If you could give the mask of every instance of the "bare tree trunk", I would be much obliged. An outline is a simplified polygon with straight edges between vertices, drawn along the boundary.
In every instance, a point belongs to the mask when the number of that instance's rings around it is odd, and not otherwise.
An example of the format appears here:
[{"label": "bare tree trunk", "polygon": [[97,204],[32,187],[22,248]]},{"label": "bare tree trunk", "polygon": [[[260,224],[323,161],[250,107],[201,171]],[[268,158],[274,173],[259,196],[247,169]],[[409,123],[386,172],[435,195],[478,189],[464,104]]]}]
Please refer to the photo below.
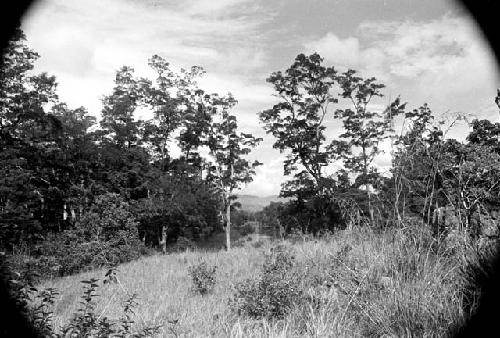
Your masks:
[{"label": "bare tree trunk", "polygon": [[162,225],[161,235],[160,242],[160,244],[159,242],[163,254],[166,254],[166,242],[167,236],[166,231],[167,233],[167,227],[164,225]]},{"label": "bare tree trunk", "polygon": [[366,148],[364,144],[363,144],[362,148],[363,160],[363,171],[365,186],[368,198],[368,206],[371,224],[373,227],[374,225],[374,210],[373,210],[371,194],[368,187],[368,163],[367,159]]},{"label": "bare tree trunk", "polygon": [[284,239],[284,229],[279,219],[277,219],[277,230],[278,234],[277,234],[278,239]]},{"label": "bare tree trunk", "polygon": [[[226,248],[228,252],[231,248],[230,238],[231,218],[231,214],[230,209],[231,205],[230,200],[231,190],[230,188],[227,194],[226,217]],[[231,163],[230,168],[230,180],[232,180],[233,174],[233,166]]]},{"label": "bare tree trunk", "polygon": [[396,173],[394,176],[395,195],[394,204],[394,214],[396,219],[399,225],[401,222],[401,216],[399,212],[399,199],[401,192],[399,182],[399,177]]},{"label": "bare tree trunk", "polygon": [[[228,197],[228,199],[226,209],[226,225],[225,229],[226,235],[226,247],[227,251],[229,251],[231,247],[230,238],[230,229],[231,225],[230,212],[230,202]],[[229,198],[229,193],[228,196]]]},{"label": "bare tree trunk", "polygon": [[373,227],[374,223],[374,212],[371,199],[371,194],[368,190],[367,192],[368,194],[368,203],[370,218]]},{"label": "bare tree trunk", "polygon": [[[406,194],[404,194],[403,197],[403,204],[402,211],[403,215],[402,216],[402,220],[404,220],[406,216]],[[402,225],[402,221],[401,224],[399,225]]]},{"label": "bare tree trunk", "polygon": [[427,224],[431,224],[431,212],[434,195],[435,188],[434,185],[434,181],[433,184],[429,201],[428,205],[427,214]]},{"label": "bare tree trunk", "polygon": [[66,220],[68,215],[66,209],[66,204],[64,204],[63,207],[62,219],[65,220]]}]

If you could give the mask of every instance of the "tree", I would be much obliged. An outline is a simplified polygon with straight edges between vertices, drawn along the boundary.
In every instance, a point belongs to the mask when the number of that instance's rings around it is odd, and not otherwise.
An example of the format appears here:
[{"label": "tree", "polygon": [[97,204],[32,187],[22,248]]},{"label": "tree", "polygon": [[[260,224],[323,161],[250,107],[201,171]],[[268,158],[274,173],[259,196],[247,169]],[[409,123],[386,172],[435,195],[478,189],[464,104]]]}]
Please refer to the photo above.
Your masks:
[{"label": "tree", "polygon": [[140,102],[141,96],[138,82],[133,75],[134,70],[130,67],[123,66],[116,72],[115,83],[112,94],[104,97],[102,101],[103,105],[102,115],[102,119],[100,123],[104,136],[115,144],[118,148],[130,148],[141,143],[141,128],[143,125],[143,121],[135,121],[134,113]]},{"label": "tree", "polygon": [[217,108],[217,115],[212,123],[209,137],[208,144],[213,161],[213,165],[209,174],[211,179],[214,179],[217,183],[222,196],[223,203],[226,213],[226,223],[225,227],[226,235],[226,248],[230,251],[231,207],[231,201],[234,200],[233,191],[243,184],[248,183],[252,181],[252,176],[255,175],[255,168],[261,164],[257,161],[251,163],[243,157],[251,152],[251,150],[263,139],[257,138],[250,134],[238,132],[237,118],[229,113],[230,109],[236,104],[236,100],[230,95],[225,97],[212,96],[216,100],[212,101]]},{"label": "tree", "polygon": [[122,194],[127,200],[147,197],[146,179],[149,168],[150,156],[144,146],[144,121],[135,119],[134,114],[137,108],[142,104],[144,95],[142,89],[144,85],[141,81],[134,77],[133,68],[124,66],[116,72],[115,85],[111,94],[103,98],[102,120],[100,122],[101,129],[97,133],[99,140],[99,157],[104,170],[100,171],[101,179],[105,184],[107,191]]},{"label": "tree", "polygon": [[[285,176],[295,172],[295,182],[285,185],[281,194],[286,197],[300,194],[300,189],[320,191],[326,179],[322,169],[337,158],[336,150],[345,146],[340,142],[333,143],[329,148],[325,144],[325,128],[324,124],[330,104],[339,102],[332,91],[336,80],[336,70],[332,67],[326,67],[322,65],[323,59],[316,53],[309,56],[299,54],[292,65],[284,73],[280,71],[272,73],[267,81],[273,85],[280,102],[276,104],[270,109],[260,112],[259,117],[264,124],[266,132],[273,135],[276,140],[273,147],[283,152],[288,151],[284,167]],[[291,187],[294,191],[286,191]],[[299,166],[305,168],[300,171]]]},{"label": "tree", "polygon": [[474,214],[481,214],[484,210],[484,202],[489,201],[493,202],[498,205],[499,201],[500,183],[500,155],[493,150],[491,146],[481,145],[471,143],[467,145],[463,145],[449,140],[447,152],[455,155],[449,166],[445,168],[443,174],[444,178],[443,183],[445,192],[450,204],[452,204],[457,212],[463,226],[462,230],[476,240],[480,233],[479,223],[473,229],[471,219]]},{"label": "tree", "polygon": [[57,101],[55,77],[43,73],[35,75],[30,74],[39,55],[26,46],[24,34],[19,28],[6,48],[3,60],[3,66],[0,71],[0,209],[2,224],[2,246],[9,246],[22,239],[29,239],[40,236],[44,224],[43,220],[46,206],[45,201],[50,193],[51,170],[47,166],[46,156],[58,151],[56,139],[60,133],[61,128],[60,122],[53,115],[46,113],[46,107]]},{"label": "tree", "polygon": [[141,221],[140,234],[146,245],[159,246],[164,254],[167,250],[167,244],[176,240],[180,235],[193,240],[197,240],[205,238],[218,228],[219,222],[220,198],[212,183],[193,174],[197,169],[193,168],[182,159],[170,161],[164,171],[152,177],[148,183],[150,194],[148,198],[141,199],[134,204]]},{"label": "tree", "polygon": [[422,217],[427,224],[432,224],[434,211],[448,204],[443,188],[443,170],[453,162],[453,154],[445,150],[451,147],[446,148],[445,131],[443,131],[444,121],[434,121],[433,113],[426,103],[424,105],[405,114],[405,122],[408,126],[405,133],[396,138],[393,165],[394,197],[394,207],[398,220],[401,220],[400,209],[404,215],[407,210]]},{"label": "tree", "polygon": [[[469,143],[487,146],[492,148],[496,152],[500,154],[500,144],[499,140],[500,136],[500,123],[493,123],[490,121],[485,119],[481,120],[476,119],[471,122],[472,130],[467,137]],[[500,103],[500,96],[499,101]]]},{"label": "tree", "polygon": [[272,202],[263,208],[263,210],[259,211],[256,215],[257,220],[264,226],[273,228],[273,232],[276,238],[282,239],[284,236],[284,230],[280,220],[280,216],[283,208],[283,202]]},{"label": "tree", "polygon": [[[339,136],[347,141],[349,151],[345,152],[345,167],[353,173],[357,174],[356,183],[357,187],[364,185],[368,195],[368,206],[370,217],[373,223],[374,219],[371,197],[368,187],[374,183],[378,175],[375,168],[372,165],[375,156],[380,153],[379,142],[389,135],[387,134],[392,131],[392,122],[394,117],[404,111],[405,104],[401,104],[398,97],[383,113],[370,110],[368,106],[372,98],[377,97],[382,97],[381,90],[385,87],[382,83],[377,83],[374,77],[364,79],[356,75],[356,71],[350,69],[338,77],[338,81],[342,90],[342,97],[349,99],[353,106],[353,109],[338,109],[335,114],[343,120],[344,133]],[[359,153],[354,153],[355,150],[359,150]]]},{"label": "tree", "polygon": [[156,85],[146,79],[142,79],[142,91],[145,95],[142,99],[147,107],[153,111],[154,117],[145,123],[145,136],[152,146],[152,157],[163,163],[168,157],[168,150],[167,146],[172,134],[179,126],[181,122],[181,115],[178,107],[179,103],[177,99],[171,95],[170,91],[174,88],[175,82],[174,78],[175,74],[169,67],[169,63],[159,56],[155,54],[148,62],[149,66],[157,73]]},{"label": "tree", "polygon": [[94,155],[100,150],[95,143],[95,134],[90,130],[96,125],[96,118],[93,116],[89,116],[87,110],[83,107],[75,109],[69,109],[65,103],[58,103],[51,108],[52,113],[61,122],[62,128],[61,136],[58,140],[60,151],[51,164],[58,172],[57,176],[60,182],[62,194],[61,195],[61,200],[56,203],[48,200],[49,204],[56,205],[63,208],[58,210],[58,215],[63,221],[70,220],[74,222],[80,217],[93,199],[94,195],[98,195],[104,191],[96,192],[94,187],[94,194],[90,188],[100,183],[97,180],[100,167],[99,158]]},{"label": "tree", "polygon": [[[166,160],[168,156],[168,143],[177,129],[183,127],[184,131],[181,132],[180,143],[182,149],[184,151],[188,160],[192,146],[200,145],[192,137],[186,136],[194,134],[191,127],[194,124],[200,126],[196,119],[201,117],[194,105],[199,92],[195,79],[205,73],[201,67],[194,66],[188,71],[181,69],[180,74],[171,70],[168,62],[158,55],[155,55],[149,59],[149,65],[157,74],[155,86],[151,81],[142,78],[140,86],[144,96],[143,100],[147,107],[151,108],[154,115],[153,119],[146,122],[146,128],[147,138],[153,147],[153,157],[161,162]],[[200,133],[194,133],[199,137],[201,137]]]}]

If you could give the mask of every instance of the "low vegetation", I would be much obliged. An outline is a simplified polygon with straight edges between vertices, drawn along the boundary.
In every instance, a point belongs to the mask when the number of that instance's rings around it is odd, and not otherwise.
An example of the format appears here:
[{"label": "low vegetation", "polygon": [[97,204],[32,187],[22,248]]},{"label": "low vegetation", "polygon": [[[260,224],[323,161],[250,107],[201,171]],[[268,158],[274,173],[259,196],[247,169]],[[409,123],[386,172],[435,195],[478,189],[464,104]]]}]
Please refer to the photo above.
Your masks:
[{"label": "low vegetation", "polygon": [[[483,268],[485,264],[466,247],[468,260],[464,261],[461,255],[451,255],[445,241],[439,244],[416,224],[408,224],[407,227],[376,233],[368,229],[357,228],[310,241],[291,243],[287,241],[277,243],[266,240],[261,248],[254,248],[249,242],[229,252],[186,251],[165,256],[155,255],[121,265],[118,270],[108,271],[106,285],[96,280],[108,270],[99,270],[47,281],[37,286],[38,291],[30,299],[30,308],[38,312],[39,321],[55,333],[67,330],[83,330],[82,325],[97,332],[107,327],[115,332],[141,332],[161,336],[215,336],[248,337],[279,336],[283,337],[364,336],[370,337],[389,336],[446,336],[462,325],[474,310],[480,292],[467,274],[471,263]],[[85,282],[83,305],[79,305],[80,279]],[[99,284],[100,292],[97,298],[94,292]],[[135,316],[128,310],[135,304]],[[131,294],[127,290],[135,290],[135,297]],[[126,296],[124,304],[119,294]]]},{"label": "low vegetation", "polygon": [[115,269],[109,269],[100,286],[98,278],[92,278],[80,281],[83,285],[83,291],[80,297],[79,307],[74,311],[69,321],[59,328],[55,328],[53,324],[54,316],[54,303],[59,293],[55,288],[37,289],[32,283],[19,273],[13,275],[10,281],[11,291],[18,302],[18,307],[23,314],[33,325],[34,331],[41,337],[137,337],[150,337],[159,333],[161,325],[149,325],[133,331],[132,327],[135,322],[134,315],[134,309],[137,305],[136,294],[128,294],[122,305],[123,311],[121,317],[111,321],[103,312],[98,313],[96,309],[96,300],[99,296],[96,292],[104,285],[112,283],[119,283]]},{"label": "low vegetation", "polygon": [[192,279],[193,285],[193,291],[194,291],[202,295],[204,295],[212,291],[216,283],[216,274],[217,266],[213,266],[209,267],[206,262],[201,262],[188,268],[188,272]]},{"label": "low vegetation", "polygon": [[258,319],[264,318],[269,319],[282,318],[291,311],[294,306],[300,302],[302,295],[297,274],[293,275],[293,268],[295,264],[295,256],[291,249],[284,246],[278,246],[271,249],[271,253],[265,255],[265,261],[260,273],[257,278],[251,278],[242,281],[235,286],[236,293],[230,303],[231,307],[235,310],[238,315],[244,315]]}]

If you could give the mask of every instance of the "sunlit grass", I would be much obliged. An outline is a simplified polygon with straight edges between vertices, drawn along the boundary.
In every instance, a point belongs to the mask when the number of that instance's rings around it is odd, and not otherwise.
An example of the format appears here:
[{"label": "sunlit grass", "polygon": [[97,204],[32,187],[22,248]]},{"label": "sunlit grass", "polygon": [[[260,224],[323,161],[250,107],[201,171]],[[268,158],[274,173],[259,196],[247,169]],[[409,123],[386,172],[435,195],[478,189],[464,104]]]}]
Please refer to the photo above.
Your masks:
[{"label": "sunlit grass", "polygon": [[[253,241],[247,241],[243,247],[237,247],[228,252],[201,251],[151,256],[119,266],[118,284],[104,285],[99,290],[97,313],[117,319],[127,293],[137,293],[139,302],[136,312],[136,325],[162,324],[162,336],[217,337],[301,337],[412,336],[445,336],[449,327],[461,324],[466,315],[461,312],[460,294],[455,277],[458,271],[455,260],[431,254],[429,247],[414,245],[406,237],[396,236],[394,231],[377,234],[362,229],[351,232],[340,232],[326,239],[285,244],[292,247],[296,255],[296,272],[304,277],[301,286],[305,293],[327,292],[322,296],[325,300],[319,308],[304,302],[281,320],[266,319],[258,320],[238,316],[232,312],[228,304],[235,291],[235,285],[248,278],[257,278],[264,261],[264,255],[275,244],[267,240],[259,249],[252,246]],[[77,308],[82,288],[81,280],[103,277],[107,270],[103,269],[45,282],[41,287],[56,287],[61,294],[55,308],[55,326],[59,327],[68,321]],[[201,295],[193,291],[187,268],[202,261],[217,266],[216,286],[212,293]],[[355,285],[345,292],[334,290],[321,291],[319,287],[312,288],[314,278],[320,280],[336,269],[332,264],[339,250],[346,245],[351,247],[346,260],[346,271],[352,270],[352,275],[335,274],[339,286]],[[358,284],[353,284],[351,279],[355,274]]]}]

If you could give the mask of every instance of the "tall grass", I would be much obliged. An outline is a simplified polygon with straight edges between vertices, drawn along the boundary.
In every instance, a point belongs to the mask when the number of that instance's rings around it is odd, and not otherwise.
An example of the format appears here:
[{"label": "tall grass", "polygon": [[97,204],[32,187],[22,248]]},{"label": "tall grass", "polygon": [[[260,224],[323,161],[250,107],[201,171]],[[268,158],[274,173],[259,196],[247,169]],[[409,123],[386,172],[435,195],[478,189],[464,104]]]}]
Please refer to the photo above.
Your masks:
[{"label": "tall grass", "polygon": [[[292,278],[299,289],[300,299],[281,316],[249,316],[238,312],[230,305],[241,283],[258,279],[263,272],[266,258],[276,244],[266,240],[259,248],[252,247],[250,240],[242,247],[235,248],[229,252],[191,251],[164,256],[157,255],[121,265],[118,274],[120,288],[104,285],[96,306],[96,312],[106,314],[109,318],[118,317],[120,294],[126,291],[137,292],[136,314],[139,318],[135,325],[148,322],[161,325],[161,336],[213,337],[355,337],[360,336],[429,337],[446,336],[463,324],[473,310],[477,293],[470,278],[464,272],[465,262],[438,245],[429,233],[417,223],[405,228],[388,230],[382,233],[375,233],[366,228],[340,232],[323,239],[282,244],[292,250],[295,260],[290,272],[284,273],[282,278]],[[95,271],[45,282],[41,287],[52,287],[60,290],[54,310],[56,326],[63,326],[78,307],[79,280],[100,277],[104,270]],[[213,292],[203,295],[193,291],[188,267],[202,261],[217,267]],[[468,309],[463,302],[468,296],[470,305]]]}]

